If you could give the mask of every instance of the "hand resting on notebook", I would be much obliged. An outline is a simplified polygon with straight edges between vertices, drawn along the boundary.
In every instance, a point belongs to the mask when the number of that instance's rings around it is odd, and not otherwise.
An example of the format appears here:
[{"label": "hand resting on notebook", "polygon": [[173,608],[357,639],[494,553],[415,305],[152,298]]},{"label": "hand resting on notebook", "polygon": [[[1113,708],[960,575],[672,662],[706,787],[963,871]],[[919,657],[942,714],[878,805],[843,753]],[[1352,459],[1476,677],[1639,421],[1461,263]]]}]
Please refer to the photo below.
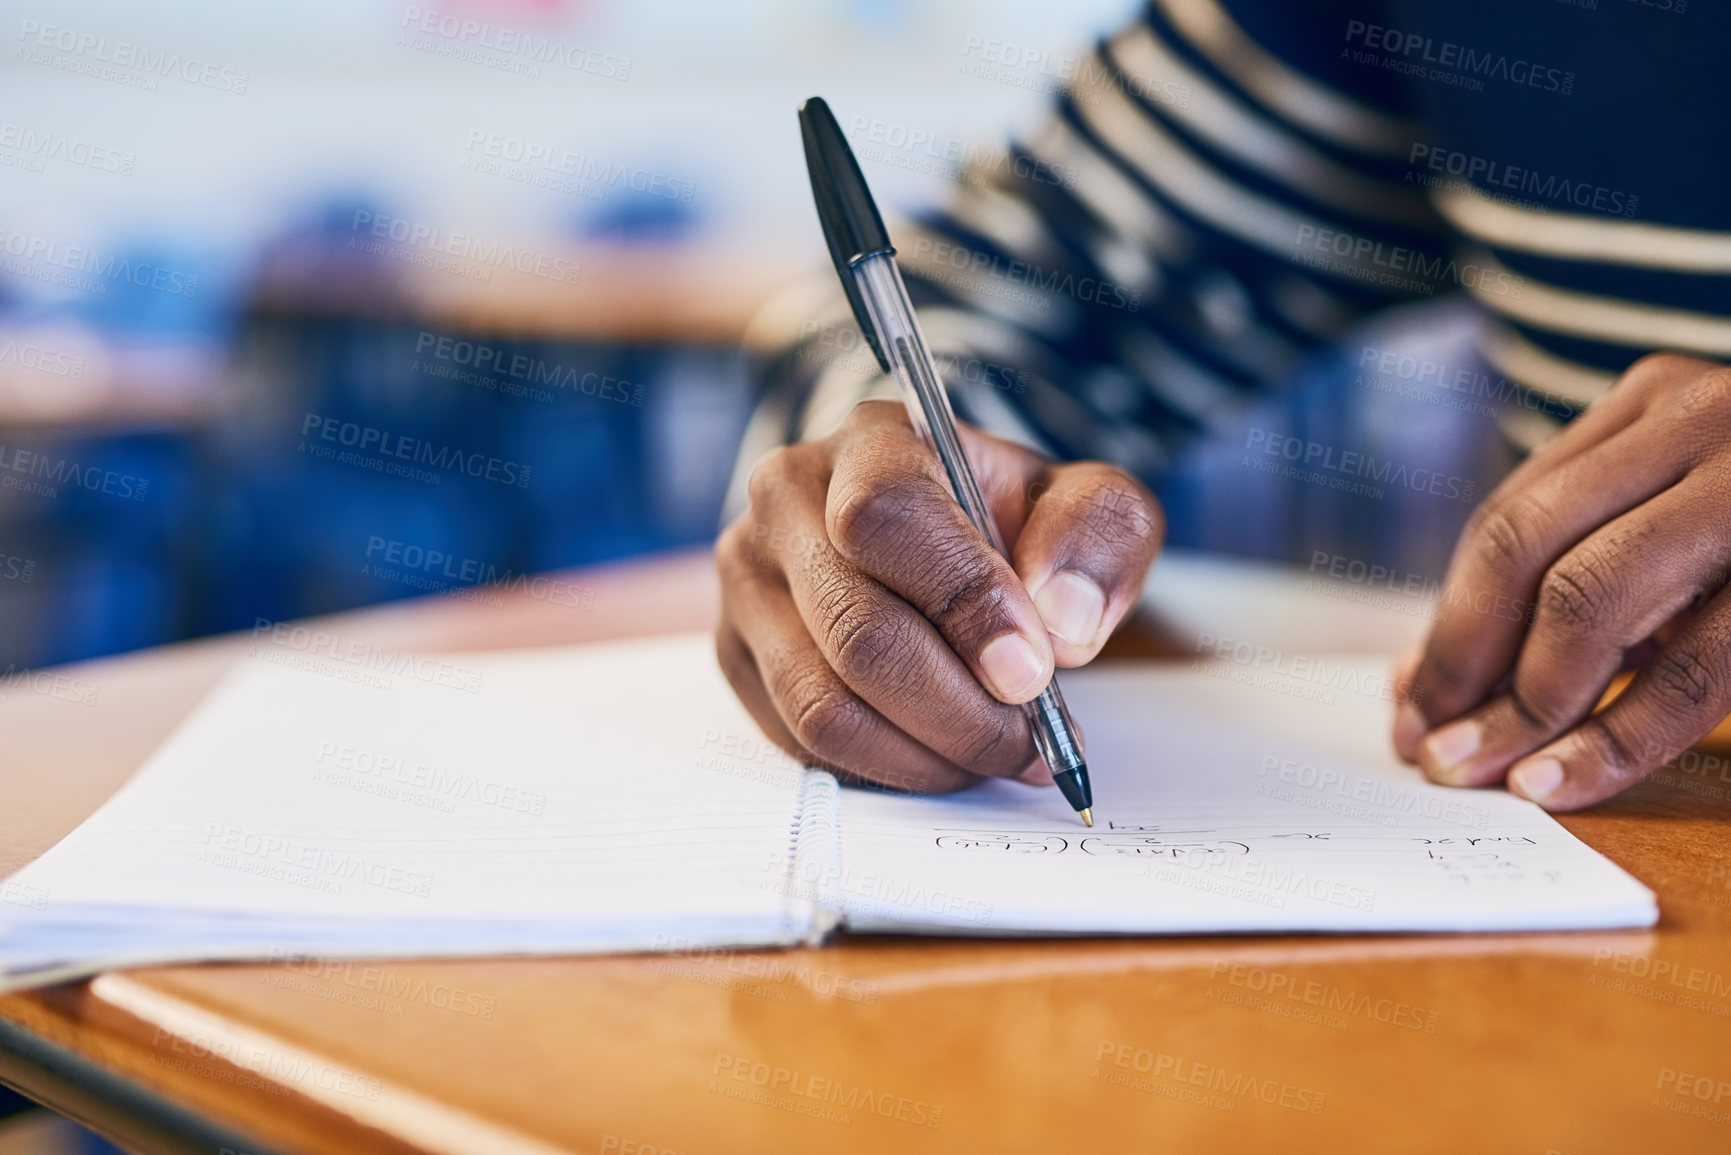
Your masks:
[{"label": "hand resting on notebook", "polygon": [[1165,523],[1151,494],[1125,471],[1095,461],[1058,465],[1016,445],[962,426],[967,451],[1012,556],[1009,563],[993,551],[956,505],[935,457],[918,441],[900,404],[866,401],[829,438],[774,450],[752,472],[749,510],[723,533],[716,548],[724,601],[717,639],[719,662],[741,700],[768,735],[796,756],[853,777],[917,791],[954,790],[987,775],[1050,783],[1017,704],[1036,697],[1058,666],[1079,666],[1091,660],[1135,603],[1160,544]]},{"label": "hand resting on notebook", "polygon": [[[1396,748],[1441,783],[1474,786],[1508,781],[1511,790],[1555,810],[1590,805],[1638,781],[1711,731],[1731,707],[1731,602],[1724,590],[1731,560],[1725,509],[1731,476],[1731,368],[1677,355],[1653,355],[1636,362],[1615,386],[1513,472],[1476,513],[1458,545],[1426,646],[1412,655],[1400,677],[1413,690],[1394,727]],[[1626,692],[1597,715],[1590,712],[1619,668],[1639,671]]]}]

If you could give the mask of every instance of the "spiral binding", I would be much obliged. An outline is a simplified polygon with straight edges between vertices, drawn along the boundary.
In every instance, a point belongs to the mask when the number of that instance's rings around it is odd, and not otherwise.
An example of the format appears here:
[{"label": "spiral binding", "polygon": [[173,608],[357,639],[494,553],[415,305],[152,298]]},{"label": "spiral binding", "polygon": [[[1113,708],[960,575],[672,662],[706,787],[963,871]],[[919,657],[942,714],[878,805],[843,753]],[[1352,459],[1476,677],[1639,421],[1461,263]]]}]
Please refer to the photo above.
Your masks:
[{"label": "spiral binding", "polygon": [[793,904],[788,916],[793,920],[792,935],[813,946],[822,940],[841,920],[840,862],[841,858],[840,810],[841,800],[839,785],[833,776],[820,770],[808,770],[802,779],[798,803],[790,829],[788,895]]}]

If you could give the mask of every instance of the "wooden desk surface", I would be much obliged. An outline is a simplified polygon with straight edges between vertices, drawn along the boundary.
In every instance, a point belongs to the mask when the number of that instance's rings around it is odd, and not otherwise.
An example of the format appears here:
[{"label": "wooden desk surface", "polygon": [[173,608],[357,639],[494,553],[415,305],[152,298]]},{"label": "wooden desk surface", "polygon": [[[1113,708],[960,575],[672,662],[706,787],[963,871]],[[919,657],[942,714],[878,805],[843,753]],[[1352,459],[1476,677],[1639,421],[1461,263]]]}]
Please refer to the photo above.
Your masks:
[{"label": "wooden desk surface", "polygon": [[[21,1037],[65,1048],[95,1071],[249,1138],[248,1152],[616,1152],[626,1155],[828,1151],[1305,1151],[1726,1152],[1731,1142],[1731,761],[1692,760],[1566,826],[1658,891],[1664,918],[1654,931],[1570,934],[976,942],[851,938],[819,950],[500,960],[160,967],[0,998],[0,1044]],[[92,706],[47,687],[10,691],[0,710],[9,755],[0,771],[0,874],[32,860],[106,798],[248,643],[244,636],[178,646],[64,670],[99,691]],[[451,649],[533,645],[703,626],[717,604],[706,558],[690,555],[582,575],[597,591],[592,614],[520,598],[489,606],[443,598],[329,618],[325,626],[379,644]],[[67,1077],[12,1061],[0,1075],[147,1150],[217,1150],[215,1140],[146,1134],[67,1090]]]}]

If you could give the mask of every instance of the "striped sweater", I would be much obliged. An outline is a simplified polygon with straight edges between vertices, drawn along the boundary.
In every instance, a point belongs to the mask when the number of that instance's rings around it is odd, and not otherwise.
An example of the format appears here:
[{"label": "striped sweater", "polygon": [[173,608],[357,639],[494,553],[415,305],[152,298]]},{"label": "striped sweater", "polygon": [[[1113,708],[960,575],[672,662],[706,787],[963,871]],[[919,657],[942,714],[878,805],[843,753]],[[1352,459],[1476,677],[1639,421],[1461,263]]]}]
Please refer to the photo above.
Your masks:
[{"label": "striped sweater", "polygon": [[[1425,297],[1464,292],[1489,314],[1480,354],[1522,396],[1503,423],[1515,443],[1528,448],[1581,410],[1641,354],[1663,348],[1710,357],[1731,356],[1731,70],[1723,66],[1731,9],[1710,0],[1153,0],[1133,22],[1075,62],[1044,126],[1004,154],[973,161],[944,209],[892,229],[904,273],[960,416],[1062,458],[1101,458],[1156,479],[1180,447],[1280,379],[1299,359],[1381,308]],[[740,477],[772,445],[826,433],[864,396],[892,396],[831,278],[792,290],[761,314],[748,343],[762,354],[765,393],[742,446]]]}]

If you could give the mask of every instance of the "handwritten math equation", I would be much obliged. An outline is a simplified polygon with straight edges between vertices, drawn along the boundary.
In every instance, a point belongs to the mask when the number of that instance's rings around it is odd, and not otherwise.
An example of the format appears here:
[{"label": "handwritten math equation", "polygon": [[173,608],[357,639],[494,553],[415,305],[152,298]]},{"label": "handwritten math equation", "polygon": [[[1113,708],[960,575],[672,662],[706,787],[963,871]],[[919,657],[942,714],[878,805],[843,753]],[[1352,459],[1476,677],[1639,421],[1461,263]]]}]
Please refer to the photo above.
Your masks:
[{"label": "handwritten math equation", "polygon": [[[937,832],[936,845],[948,851],[1019,856],[1055,856],[1073,852],[1087,856],[1145,861],[1168,860],[1192,864],[1252,854],[1253,848],[1278,854],[1299,844],[1339,849],[1346,856],[1405,848],[1419,849],[1444,878],[1464,884],[1522,880],[1536,872],[1520,858],[1519,851],[1539,845],[1530,836],[1516,835],[1397,836],[1310,830],[1247,834],[1216,830],[1169,830],[1154,826],[1112,825],[1105,832],[1085,836],[1026,830],[949,830]],[[1561,879],[1557,871],[1538,871],[1553,884]]]}]

